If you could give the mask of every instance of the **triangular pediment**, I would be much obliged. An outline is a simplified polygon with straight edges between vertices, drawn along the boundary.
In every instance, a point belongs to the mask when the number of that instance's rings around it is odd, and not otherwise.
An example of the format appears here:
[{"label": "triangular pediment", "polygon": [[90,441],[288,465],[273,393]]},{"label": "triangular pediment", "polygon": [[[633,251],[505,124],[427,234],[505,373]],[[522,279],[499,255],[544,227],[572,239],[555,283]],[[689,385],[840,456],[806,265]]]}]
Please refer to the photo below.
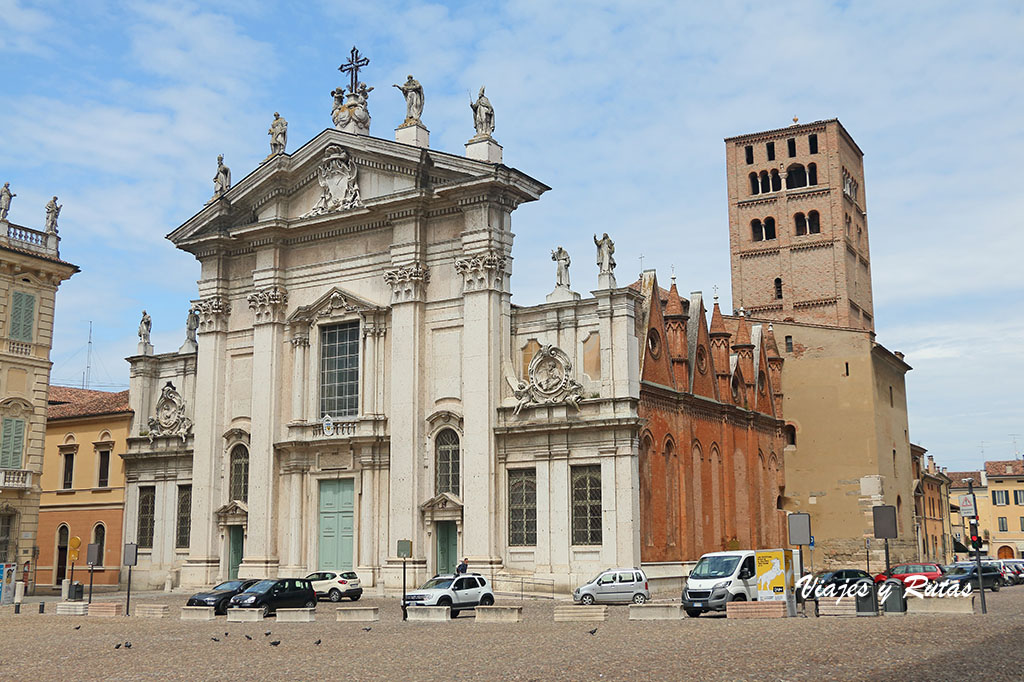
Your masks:
[{"label": "triangular pediment", "polygon": [[355,313],[363,315],[373,312],[380,312],[387,309],[337,287],[333,287],[311,304],[298,307],[287,319],[287,323],[310,323],[321,317],[329,317],[342,316],[349,313]]},{"label": "triangular pediment", "polygon": [[215,510],[215,515],[221,519],[233,517],[247,517],[248,513],[247,505],[243,502],[238,500],[232,500],[232,501]]},{"label": "triangular pediment", "polygon": [[456,510],[462,510],[463,504],[457,496],[447,492],[443,492],[429,499],[420,506],[421,511],[428,512],[445,510],[449,511]]}]

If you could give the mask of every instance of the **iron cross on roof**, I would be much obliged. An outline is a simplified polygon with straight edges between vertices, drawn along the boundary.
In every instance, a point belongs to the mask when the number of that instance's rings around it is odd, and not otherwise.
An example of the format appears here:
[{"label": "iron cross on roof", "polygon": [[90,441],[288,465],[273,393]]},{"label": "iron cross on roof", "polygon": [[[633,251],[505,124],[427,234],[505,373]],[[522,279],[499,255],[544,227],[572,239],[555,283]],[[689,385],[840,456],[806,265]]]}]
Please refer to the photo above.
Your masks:
[{"label": "iron cross on roof", "polygon": [[350,73],[350,87],[349,92],[355,92],[358,87],[358,72],[361,67],[366,67],[369,63],[369,59],[359,54],[358,49],[354,46],[351,51],[349,61],[341,65],[338,69],[343,73]]}]

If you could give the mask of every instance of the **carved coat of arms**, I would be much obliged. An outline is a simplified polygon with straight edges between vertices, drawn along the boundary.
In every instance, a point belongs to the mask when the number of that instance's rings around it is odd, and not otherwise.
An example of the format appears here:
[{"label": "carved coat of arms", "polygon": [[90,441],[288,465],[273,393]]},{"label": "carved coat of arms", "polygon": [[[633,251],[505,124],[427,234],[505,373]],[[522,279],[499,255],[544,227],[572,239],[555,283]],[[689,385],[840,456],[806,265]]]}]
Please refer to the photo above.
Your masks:
[{"label": "carved coat of arms", "polygon": [[179,436],[184,443],[192,428],[192,421],[185,416],[185,409],[184,400],[169,380],[161,391],[161,396],[156,405],[156,415],[148,419],[149,432],[148,437],[151,443],[155,437],[172,436]]},{"label": "carved coat of arms", "polygon": [[326,148],[324,159],[317,171],[317,179],[321,189],[321,197],[309,212],[302,217],[310,217],[332,212],[362,207],[357,175],[357,166],[347,150],[336,144],[331,144]]},{"label": "carved coat of arms", "polygon": [[513,413],[518,414],[524,406],[563,403],[567,403],[579,410],[579,402],[582,398],[582,385],[571,376],[572,365],[566,353],[559,348],[548,344],[542,346],[531,361],[528,370],[528,381],[515,381],[508,379],[514,395],[518,402]]}]

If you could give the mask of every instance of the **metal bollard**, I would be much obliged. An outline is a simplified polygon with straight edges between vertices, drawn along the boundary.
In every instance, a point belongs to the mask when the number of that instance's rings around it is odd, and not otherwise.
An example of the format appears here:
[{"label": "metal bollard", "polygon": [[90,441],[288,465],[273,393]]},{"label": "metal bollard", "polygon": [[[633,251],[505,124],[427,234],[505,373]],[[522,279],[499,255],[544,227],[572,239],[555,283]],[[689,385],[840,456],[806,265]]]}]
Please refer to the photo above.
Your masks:
[{"label": "metal bollard", "polygon": [[19,603],[15,603],[14,606],[14,614],[20,614],[21,604]]},{"label": "metal bollard", "polygon": [[44,614],[45,610],[45,602],[40,602],[39,605],[39,612],[40,614]]}]

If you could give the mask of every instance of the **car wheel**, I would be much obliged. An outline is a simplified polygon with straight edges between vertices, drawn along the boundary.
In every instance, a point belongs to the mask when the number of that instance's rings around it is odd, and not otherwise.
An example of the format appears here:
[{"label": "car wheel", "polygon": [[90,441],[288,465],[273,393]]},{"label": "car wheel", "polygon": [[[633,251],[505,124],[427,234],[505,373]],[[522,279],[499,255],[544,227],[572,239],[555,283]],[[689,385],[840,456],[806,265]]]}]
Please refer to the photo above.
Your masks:
[{"label": "car wheel", "polygon": [[494,604],[494,599],[492,595],[486,594],[482,596],[480,601],[480,605],[485,606],[490,606]]},{"label": "car wheel", "polygon": [[642,594],[638,593],[633,596],[632,602],[635,604],[640,605],[645,603],[648,599]]},{"label": "car wheel", "polygon": [[746,595],[742,593],[738,593],[731,596],[730,601],[739,602],[746,602]]},{"label": "car wheel", "polygon": [[223,600],[218,606],[215,610],[215,615],[227,615],[227,611],[229,606],[228,600]]},{"label": "car wheel", "polygon": [[992,591],[994,592],[998,592],[1000,588],[998,582],[994,582],[992,586]]},{"label": "car wheel", "polygon": [[361,596],[361,594],[356,594],[351,597],[351,601],[353,601],[354,602],[359,600]]},{"label": "car wheel", "polygon": [[307,600],[304,607],[306,608],[310,608],[315,609],[316,605],[316,601],[314,600]]},{"label": "car wheel", "polygon": [[453,609],[450,613],[450,617],[453,619],[457,618],[459,615],[460,611],[458,610]]},{"label": "car wheel", "polygon": [[263,618],[268,618],[271,612],[269,605],[265,604],[261,607],[261,610]]},{"label": "car wheel", "polygon": [[589,606],[594,604],[595,600],[592,594],[585,594],[580,599],[581,603],[585,606]]},{"label": "car wheel", "polygon": [[329,593],[329,598],[331,602],[339,602],[342,596],[340,591],[337,589],[332,589]]},{"label": "car wheel", "polygon": [[702,612],[700,609],[685,609],[685,612],[688,617],[695,618],[700,616]]}]

